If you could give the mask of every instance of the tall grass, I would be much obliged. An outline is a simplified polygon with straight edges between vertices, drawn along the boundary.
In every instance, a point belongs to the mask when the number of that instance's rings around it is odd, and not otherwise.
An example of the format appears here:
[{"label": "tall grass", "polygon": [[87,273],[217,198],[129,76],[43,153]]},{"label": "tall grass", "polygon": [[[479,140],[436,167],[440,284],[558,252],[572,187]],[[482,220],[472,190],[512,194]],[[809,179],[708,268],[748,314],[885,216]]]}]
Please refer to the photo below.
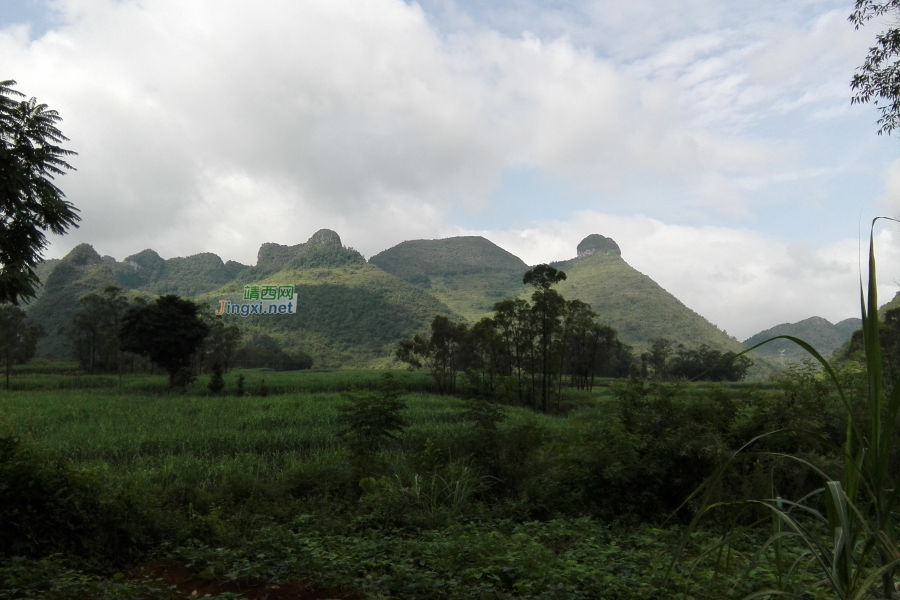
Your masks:
[{"label": "tall grass", "polygon": [[[900,385],[892,384],[887,395],[883,378],[883,358],[880,345],[874,237],[875,218],[870,229],[867,288],[860,282],[860,296],[864,338],[866,390],[865,406],[861,414],[851,405],[849,392],[833,367],[805,341],[791,336],[779,336],[762,343],[782,338],[800,345],[817,361],[833,384],[846,411],[846,434],[843,448],[837,448],[830,440],[808,433],[843,456],[843,474],[840,480],[830,477],[808,461],[796,456],[767,454],[796,461],[822,476],[823,487],[794,502],[776,496],[765,500],[730,503],[741,508],[761,507],[768,516],[772,532],[749,561],[752,569],[764,561],[770,563],[774,581],[772,587],[754,592],[747,598],[781,596],[796,598],[825,597],[854,600],[870,595],[888,600],[895,596],[894,576],[900,564],[895,522],[900,488],[896,475],[897,459],[898,417],[900,413]],[[737,462],[754,455],[755,445],[766,437],[806,433],[781,429],[751,440],[714,473],[688,500],[702,499],[701,505],[682,542],[682,551],[702,518],[726,505],[715,501],[716,492],[724,476]],[[732,526],[718,543],[704,553],[718,552],[723,556],[730,556],[738,541],[757,522],[749,526]]]}]

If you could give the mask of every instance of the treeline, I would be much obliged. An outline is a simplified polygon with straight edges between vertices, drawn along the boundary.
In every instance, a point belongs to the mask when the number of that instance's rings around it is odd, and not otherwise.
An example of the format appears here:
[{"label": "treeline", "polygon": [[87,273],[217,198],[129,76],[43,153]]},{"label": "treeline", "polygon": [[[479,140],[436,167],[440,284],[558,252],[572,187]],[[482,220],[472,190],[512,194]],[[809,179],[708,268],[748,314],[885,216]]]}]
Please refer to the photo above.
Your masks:
[{"label": "treeline", "polygon": [[640,370],[642,378],[663,381],[679,379],[717,381],[742,381],[754,362],[745,355],[738,356],[733,352],[723,352],[710,348],[704,344],[695,349],[688,348],[681,344],[675,346],[664,337],[652,341],[650,350],[641,354],[640,361]]},{"label": "treeline", "polygon": [[494,305],[494,314],[469,327],[438,315],[431,323],[431,331],[400,342],[396,357],[414,368],[428,367],[442,393],[456,393],[460,372],[478,395],[498,398],[546,411],[551,403],[560,401],[563,387],[592,390],[596,377],[638,377],[662,380],[681,379],[699,379],[717,381],[740,381],[753,362],[744,356],[712,349],[705,345],[693,350],[679,344],[675,349],[667,339],[654,340],[650,351],[636,359],[631,347],[618,340],[616,329],[598,322],[598,314],[580,300],[567,300],[551,287],[567,278],[565,273],[547,265],[540,265],[524,274],[523,282],[534,287],[530,302],[522,299],[502,301]]},{"label": "treeline", "polygon": [[[101,293],[91,293],[79,298],[79,307],[70,327],[62,331],[70,340],[72,357],[80,363],[82,369],[91,373],[153,372],[160,363],[151,359],[151,352],[126,351],[127,344],[123,342],[123,324],[143,312],[146,319],[153,313],[152,307],[161,301],[150,302],[141,296],[129,298],[120,287],[109,286]],[[162,298],[178,298],[179,302],[192,304],[199,325],[198,344],[189,354],[185,367],[195,374],[210,373],[216,365],[223,373],[235,368],[271,368],[279,371],[311,368],[313,362],[310,356],[302,352],[288,352],[269,336],[256,333],[245,334],[237,325],[226,325],[221,316],[216,316],[209,308],[175,296],[163,296]],[[162,339],[159,343],[173,348],[181,343],[188,331],[171,331],[171,339]],[[164,330],[169,325],[163,312],[159,318],[160,322],[144,324],[149,330]],[[185,327],[190,329],[194,326],[191,320]],[[144,332],[142,337],[149,338],[149,332]]]},{"label": "treeline", "polygon": [[523,282],[535,288],[530,300],[505,300],[494,305],[494,314],[479,321],[470,328],[465,323],[455,323],[446,317],[436,316],[431,324],[431,332],[400,342],[396,357],[415,368],[428,367],[442,393],[456,393],[458,373],[464,373],[479,395],[497,397],[545,411],[552,402],[560,400],[563,384],[579,389],[592,389],[596,377],[624,377],[633,373],[635,361],[630,347],[620,342],[614,329],[597,321],[598,315],[584,301],[564,299],[552,286],[567,278],[565,273],[547,265],[540,265],[525,273]]}]

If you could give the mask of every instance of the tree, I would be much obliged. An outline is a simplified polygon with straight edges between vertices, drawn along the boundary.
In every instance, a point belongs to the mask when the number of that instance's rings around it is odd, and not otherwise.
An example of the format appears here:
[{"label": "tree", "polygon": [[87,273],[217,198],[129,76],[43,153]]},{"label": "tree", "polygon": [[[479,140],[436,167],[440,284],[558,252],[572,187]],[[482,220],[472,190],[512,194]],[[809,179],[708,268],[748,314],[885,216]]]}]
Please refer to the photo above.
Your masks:
[{"label": "tree", "polygon": [[0,81],[0,303],[18,304],[20,300],[34,299],[39,281],[34,269],[48,243],[45,235],[47,231],[61,235],[80,220],[75,207],[64,199],[64,193],[53,183],[54,177],[73,169],[64,159],[76,153],[57,145],[68,140],[56,126],[61,119],[56,111],[48,109],[46,104],[38,104],[35,98],[16,102],[13,98],[25,96],[12,88],[16,82],[12,80]]},{"label": "tree", "polygon": [[197,305],[189,300],[172,295],[158,297],[154,303],[132,308],[124,315],[119,333],[120,348],[146,357],[169,372],[169,388],[175,384],[176,376],[181,370],[189,367],[192,354],[198,349],[209,332],[209,328],[200,318]]},{"label": "tree", "polygon": [[431,335],[416,334],[413,339],[401,341],[396,354],[399,360],[408,363],[413,369],[425,366],[429,368],[441,394],[455,392],[456,376],[457,372],[462,366],[463,351],[461,347],[466,335],[467,328],[465,324],[454,323],[444,316],[436,315],[431,324]]},{"label": "tree", "polygon": [[659,338],[651,341],[651,347],[649,351],[645,352],[641,355],[642,362],[652,370],[653,379],[664,381],[669,378],[669,360],[673,351],[671,342],[664,338]]},{"label": "tree", "polygon": [[396,380],[390,372],[382,374],[377,391],[352,390],[343,394],[350,404],[338,408],[341,412],[337,420],[341,428],[341,435],[348,441],[352,454],[357,457],[373,453],[387,440],[396,438],[395,432],[401,432],[407,423],[400,413],[408,407],[399,397],[405,392],[403,382]]},{"label": "tree", "polygon": [[550,382],[552,365],[551,354],[552,341],[559,328],[562,315],[566,307],[566,302],[560,294],[550,287],[555,284],[566,279],[566,274],[546,264],[542,264],[526,272],[523,278],[523,283],[534,287],[535,291],[532,295],[532,310],[535,316],[535,322],[537,330],[541,362],[541,405],[542,411],[546,412],[548,398],[550,391]]},{"label": "tree", "polygon": [[73,320],[73,325],[68,334],[72,341],[73,354],[79,361],[83,368],[93,373],[97,367],[107,370],[120,370],[118,331],[124,313],[128,306],[128,300],[122,293],[122,289],[116,286],[109,286],[101,293],[92,292],[78,299],[80,307]]},{"label": "tree", "polygon": [[8,391],[11,365],[25,363],[35,355],[37,340],[45,334],[39,325],[28,323],[28,318],[23,310],[15,306],[7,304],[0,306],[0,357],[5,367],[6,387]]},{"label": "tree", "polygon": [[[879,108],[881,116],[877,122],[879,126],[878,135],[885,133],[889,134],[900,125],[900,28],[892,27],[876,36],[876,45],[871,47],[863,64],[852,78],[851,87],[855,93],[850,103],[866,103],[871,102]],[[890,14],[900,12],[900,0],[856,0],[855,8],[849,17],[850,22],[858,29],[870,20]]]}]

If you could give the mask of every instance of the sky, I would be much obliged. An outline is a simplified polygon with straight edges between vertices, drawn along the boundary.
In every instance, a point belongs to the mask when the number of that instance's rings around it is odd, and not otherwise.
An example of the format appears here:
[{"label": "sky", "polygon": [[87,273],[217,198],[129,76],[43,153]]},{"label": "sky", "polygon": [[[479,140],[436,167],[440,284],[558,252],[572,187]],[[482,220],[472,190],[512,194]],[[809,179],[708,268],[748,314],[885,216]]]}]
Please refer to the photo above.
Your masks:
[{"label": "sky", "polygon": [[[57,182],[83,217],[79,228],[53,240],[46,257],[60,257],[81,242],[119,260],[150,247],[166,258],[207,252],[252,265],[261,243],[298,244],[321,228],[335,229],[345,243],[369,257],[404,240],[480,234],[532,264],[572,258],[579,240],[594,232],[617,240],[624,260],[741,341],[763,329],[817,315],[834,322],[858,315],[860,266],[873,216],[900,216],[900,138],[876,135],[878,112],[872,105],[851,105],[850,79],[885,23],[874,21],[857,31],[847,20],[853,1],[595,0],[424,0],[420,3],[389,0],[0,0],[0,79],[14,79],[18,90],[59,111],[75,169]],[[900,223],[876,227],[881,301],[900,291]]]}]

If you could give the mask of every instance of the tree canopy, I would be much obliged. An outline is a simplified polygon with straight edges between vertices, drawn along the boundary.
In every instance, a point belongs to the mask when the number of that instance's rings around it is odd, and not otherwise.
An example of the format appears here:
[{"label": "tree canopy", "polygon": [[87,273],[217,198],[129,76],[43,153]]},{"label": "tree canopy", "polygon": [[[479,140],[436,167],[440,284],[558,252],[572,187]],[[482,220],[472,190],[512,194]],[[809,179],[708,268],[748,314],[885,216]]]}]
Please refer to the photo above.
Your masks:
[{"label": "tree canopy", "polygon": [[[900,28],[894,26],[876,36],[876,45],[870,48],[863,65],[859,67],[851,82],[851,87],[855,93],[850,103],[866,103],[871,102],[877,106],[882,115],[877,122],[879,126],[878,135],[885,133],[889,134],[900,125]],[[872,19],[889,15],[896,17],[900,12],[900,0],[857,0],[849,19],[857,29]]]},{"label": "tree canopy", "polygon": [[146,357],[167,371],[170,377],[170,386],[174,383],[176,374],[182,369],[189,366],[192,354],[199,348],[209,332],[209,328],[200,317],[197,305],[191,301],[174,295],[166,295],[158,298],[152,303],[132,308],[124,315],[119,332],[120,349]]},{"label": "tree canopy", "polygon": [[63,234],[80,220],[75,207],[64,199],[64,194],[54,183],[54,177],[74,168],[64,160],[76,152],[62,148],[59,144],[68,140],[56,126],[61,119],[56,111],[38,103],[35,98],[18,101],[14,100],[25,96],[14,89],[15,80],[0,81],[0,303],[14,303],[35,297],[39,281],[34,269],[48,243],[44,232]]}]

